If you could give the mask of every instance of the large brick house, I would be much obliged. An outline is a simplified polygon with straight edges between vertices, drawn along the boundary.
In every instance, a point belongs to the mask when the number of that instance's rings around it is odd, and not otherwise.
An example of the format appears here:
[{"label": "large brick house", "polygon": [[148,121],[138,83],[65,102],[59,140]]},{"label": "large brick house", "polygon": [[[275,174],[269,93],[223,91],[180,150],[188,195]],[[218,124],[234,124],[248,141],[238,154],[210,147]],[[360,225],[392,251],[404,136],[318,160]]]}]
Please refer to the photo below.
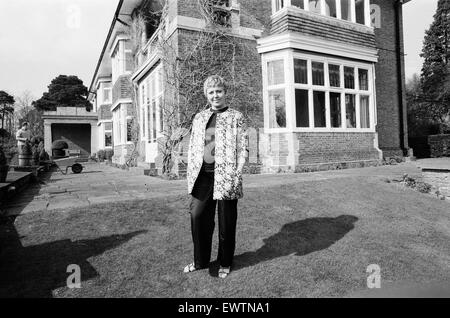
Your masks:
[{"label": "large brick house", "polygon": [[[253,115],[257,117],[259,111],[262,119],[250,133],[251,163],[260,165],[263,171],[298,170],[311,167],[362,166],[378,163],[384,157],[407,155],[407,139],[402,18],[402,5],[410,0],[216,0],[211,2],[226,33],[243,41],[257,53],[257,59],[245,60],[242,56],[237,72],[250,88],[260,94],[260,107]],[[164,36],[175,44],[180,55],[192,48],[198,32],[204,31],[206,22],[198,7],[198,1],[186,0],[165,0],[168,8],[163,31],[158,26],[148,27],[142,39],[144,43],[138,52],[133,52],[130,30],[134,10],[145,2],[149,10],[160,10],[160,1],[120,0],[90,87],[90,98],[99,117],[99,148],[114,147],[114,163],[125,164],[135,148],[132,134],[133,120],[139,123],[137,150],[140,165],[161,165],[161,155],[157,140],[162,136],[165,120],[162,109],[168,88],[159,51],[153,45],[157,37]],[[177,92],[170,92],[171,98],[176,99]]]}]

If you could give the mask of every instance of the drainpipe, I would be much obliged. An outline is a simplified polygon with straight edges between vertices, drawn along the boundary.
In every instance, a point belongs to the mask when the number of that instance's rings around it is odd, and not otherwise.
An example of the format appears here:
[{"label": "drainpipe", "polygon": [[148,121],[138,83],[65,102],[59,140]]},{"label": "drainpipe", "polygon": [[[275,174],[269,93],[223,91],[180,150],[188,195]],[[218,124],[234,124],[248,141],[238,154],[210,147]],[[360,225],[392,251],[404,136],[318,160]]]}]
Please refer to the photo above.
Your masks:
[{"label": "drainpipe", "polygon": [[402,35],[401,22],[400,17],[401,7],[405,0],[397,0],[395,4],[395,9],[396,41],[397,68],[398,86],[399,112],[400,132],[399,130],[400,143],[400,147],[403,153],[403,155],[407,155],[408,150],[406,149],[407,143],[405,145],[405,137],[407,136],[407,132],[405,132],[405,117],[404,119],[405,111],[404,89],[403,74],[403,58],[404,52],[402,51],[402,47],[401,43]]},{"label": "drainpipe", "polygon": [[105,54],[108,44],[109,40],[112,35],[114,28],[116,22],[118,21],[122,23],[123,23],[119,18],[120,11],[122,7],[124,0],[120,0],[120,1],[117,8],[112,22],[105,42],[98,62],[94,74],[89,91],[91,93],[92,93],[92,89],[94,84],[94,82],[99,70],[104,53]]}]

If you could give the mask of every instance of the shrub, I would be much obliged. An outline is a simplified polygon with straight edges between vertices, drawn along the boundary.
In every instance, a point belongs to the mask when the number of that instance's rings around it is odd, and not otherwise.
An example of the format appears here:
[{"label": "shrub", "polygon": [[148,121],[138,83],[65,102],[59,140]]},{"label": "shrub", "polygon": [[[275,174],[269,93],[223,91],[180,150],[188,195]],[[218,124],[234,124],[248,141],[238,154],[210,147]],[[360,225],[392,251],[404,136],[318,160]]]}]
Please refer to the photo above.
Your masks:
[{"label": "shrub", "polygon": [[5,166],[7,163],[7,159],[3,150],[3,147],[0,146],[0,166]]},{"label": "shrub", "polygon": [[44,138],[40,136],[34,136],[36,137],[32,137],[30,141],[31,141],[31,144],[35,145],[33,144],[39,145],[39,144],[44,142]]},{"label": "shrub", "polygon": [[419,192],[424,193],[430,193],[431,191],[431,185],[423,182],[419,182],[417,183],[416,184],[416,188]]},{"label": "shrub", "polygon": [[105,150],[99,150],[97,153],[98,160],[101,162],[104,162],[102,161],[106,160],[106,155]]},{"label": "shrub", "polygon": [[109,161],[111,161],[113,156],[114,156],[114,151],[110,149],[106,150],[105,151],[105,159]]},{"label": "shrub", "polygon": [[16,142],[15,138],[11,138],[8,140],[4,140],[2,147],[5,155],[7,159],[11,159],[15,157],[18,153],[17,143]]},{"label": "shrub", "polygon": [[7,130],[6,130],[2,128],[0,128],[0,137],[4,139],[10,139],[11,137],[10,131],[9,133]]},{"label": "shrub", "polygon": [[52,143],[52,150],[61,150],[68,149],[69,147],[69,145],[63,140],[57,140]]}]

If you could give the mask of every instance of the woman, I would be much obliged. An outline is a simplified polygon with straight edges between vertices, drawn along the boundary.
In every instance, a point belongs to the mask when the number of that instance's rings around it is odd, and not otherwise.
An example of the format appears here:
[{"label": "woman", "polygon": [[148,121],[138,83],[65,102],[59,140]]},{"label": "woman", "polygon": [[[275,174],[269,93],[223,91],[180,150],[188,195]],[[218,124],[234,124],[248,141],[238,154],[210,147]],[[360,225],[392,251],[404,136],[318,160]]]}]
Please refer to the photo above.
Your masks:
[{"label": "woman", "polygon": [[230,273],[234,255],[237,217],[237,201],[243,197],[242,182],[242,172],[247,156],[247,147],[248,141],[246,125],[243,114],[226,106],[226,99],[227,85],[222,77],[215,75],[209,77],[204,84],[204,92],[210,107],[195,116],[192,129],[188,154],[188,169],[187,173],[188,185],[188,190],[192,197],[190,208],[191,220],[191,227],[194,249],[194,262],[184,268],[185,273],[208,267],[210,261],[212,240],[215,225],[214,221],[216,206],[218,206],[219,236],[218,261],[220,265],[219,277],[224,278]]}]

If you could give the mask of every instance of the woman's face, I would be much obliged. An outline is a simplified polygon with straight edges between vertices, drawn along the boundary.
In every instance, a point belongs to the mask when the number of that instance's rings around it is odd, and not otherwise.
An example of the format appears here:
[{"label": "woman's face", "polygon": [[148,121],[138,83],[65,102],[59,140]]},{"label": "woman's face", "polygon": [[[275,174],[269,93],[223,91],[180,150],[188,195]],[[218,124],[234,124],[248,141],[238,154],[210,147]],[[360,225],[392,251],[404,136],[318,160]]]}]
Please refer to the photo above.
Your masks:
[{"label": "woman's face", "polygon": [[218,86],[214,86],[207,89],[207,99],[210,105],[215,109],[220,109],[224,107],[225,107],[225,91],[223,87]]}]

